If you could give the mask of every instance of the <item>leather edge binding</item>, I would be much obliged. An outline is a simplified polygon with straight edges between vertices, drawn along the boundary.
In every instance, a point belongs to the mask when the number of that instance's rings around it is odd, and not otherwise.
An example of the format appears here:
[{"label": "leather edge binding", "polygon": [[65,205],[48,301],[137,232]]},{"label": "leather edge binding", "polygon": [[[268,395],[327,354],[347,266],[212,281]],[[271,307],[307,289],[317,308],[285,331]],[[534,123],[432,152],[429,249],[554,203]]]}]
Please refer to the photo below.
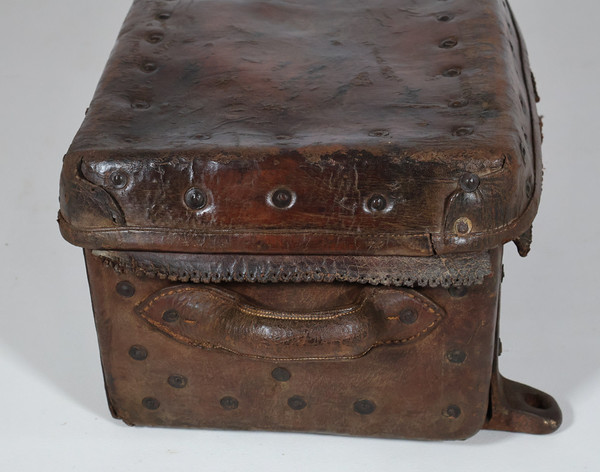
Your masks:
[{"label": "leather edge binding", "polygon": [[484,278],[492,273],[490,257],[488,252],[447,256],[421,257],[383,256],[261,256],[252,255],[156,253],[92,250],[93,254],[118,273],[132,273],[139,277],[155,278],[185,283],[220,283],[235,282],[258,283],[298,283],[303,282],[324,283],[341,282],[402,287],[440,287],[480,285]]}]

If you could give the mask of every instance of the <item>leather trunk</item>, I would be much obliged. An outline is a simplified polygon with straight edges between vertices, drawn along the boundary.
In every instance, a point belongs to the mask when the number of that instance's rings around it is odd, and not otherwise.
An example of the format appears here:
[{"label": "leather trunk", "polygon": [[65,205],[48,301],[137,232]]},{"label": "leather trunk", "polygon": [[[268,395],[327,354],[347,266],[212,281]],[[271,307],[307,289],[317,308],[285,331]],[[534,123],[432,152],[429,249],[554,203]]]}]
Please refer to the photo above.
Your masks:
[{"label": "leather trunk", "polygon": [[541,433],[554,431],[561,423],[560,409],[549,395],[503,378],[498,371],[498,315],[503,245],[514,240],[522,256],[528,253],[541,190],[541,123],[534,108],[537,97],[523,42],[507,2],[498,0],[265,1],[136,0],[125,22],[84,121],[64,159],[60,195],[59,228],[67,241],[84,248],[109,404],[113,415],[129,424],[299,431],[427,439],[464,439],[484,428]]}]

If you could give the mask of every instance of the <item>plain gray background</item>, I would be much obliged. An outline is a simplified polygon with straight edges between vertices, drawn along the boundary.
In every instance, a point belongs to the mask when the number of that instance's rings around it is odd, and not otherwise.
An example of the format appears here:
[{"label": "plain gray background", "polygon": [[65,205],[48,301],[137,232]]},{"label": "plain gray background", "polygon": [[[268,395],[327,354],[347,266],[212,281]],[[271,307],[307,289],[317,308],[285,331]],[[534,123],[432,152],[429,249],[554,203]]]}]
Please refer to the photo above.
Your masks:
[{"label": "plain gray background", "polygon": [[598,181],[600,177],[600,157],[597,153],[600,67],[597,31],[600,3],[595,0],[513,0],[512,5],[524,33],[542,99],[538,109],[544,116],[544,191],[531,256],[522,261],[512,246],[507,246],[502,322],[503,355],[500,362],[503,374],[554,394],[564,411],[564,424],[556,434],[541,437],[483,431],[466,442],[431,443],[292,434],[130,428],[110,417],[105,400],[96,340],[81,251],[61,240],[56,223],[58,180],[62,157],[82,119],[130,2],[126,0],[2,1],[0,92],[0,286],[0,461],[3,470],[24,471],[195,470],[225,471],[320,470],[366,471],[370,470],[451,471],[600,471],[599,433],[600,405],[599,303],[600,299]]}]

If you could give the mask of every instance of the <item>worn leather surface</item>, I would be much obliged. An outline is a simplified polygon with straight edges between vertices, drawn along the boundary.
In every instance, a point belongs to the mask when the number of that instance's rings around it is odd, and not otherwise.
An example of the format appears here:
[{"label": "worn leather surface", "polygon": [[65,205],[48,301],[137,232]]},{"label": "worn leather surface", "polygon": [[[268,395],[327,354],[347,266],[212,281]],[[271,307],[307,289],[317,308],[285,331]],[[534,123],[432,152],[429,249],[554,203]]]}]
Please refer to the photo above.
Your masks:
[{"label": "worn leather surface", "polygon": [[528,252],[541,189],[540,130],[535,108],[536,95],[524,47],[507,4],[501,0],[259,1],[136,0],[124,25],[81,128],[65,158],[61,179],[59,224],[65,239],[84,247],[110,411],[128,424],[301,431],[428,439],[463,439],[484,427],[539,432],[557,429],[561,410],[542,393],[502,379],[497,370],[497,320],[503,243],[515,240],[522,255]]},{"label": "worn leather surface", "polygon": [[250,357],[295,361],[302,360],[350,359],[363,356],[371,350],[380,346],[408,343],[419,340],[431,332],[441,321],[445,315],[442,309],[413,290],[366,288],[357,293],[351,304],[339,307],[323,307],[316,311],[284,310],[273,310],[251,302],[233,291],[212,286],[180,285],[166,288],[152,295],[136,308],[136,313],[150,324],[174,340],[193,346],[226,351]]},{"label": "worn leather surface", "polygon": [[[490,381],[495,352],[496,321],[501,268],[501,248],[490,253],[493,271],[482,283],[460,292],[439,288],[403,289],[365,286],[349,283],[262,284],[250,283],[227,283],[216,286],[187,284],[117,273],[89,251],[85,252],[108,397],[113,414],[130,424],[219,428],[284,430],[427,439],[458,439],[470,436],[483,427],[489,407]],[[383,343],[363,353],[365,346],[377,339],[410,337],[425,330],[423,334],[405,342]],[[230,349],[198,342],[217,335]],[[126,281],[134,290],[118,292],[117,287]],[[409,317],[406,308],[415,310]],[[206,293],[218,293],[214,299]],[[306,360],[310,357],[327,359]]]},{"label": "worn leather surface", "polygon": [[433,287],[468,286],[482,283],[484,278],[491,274],[492,269],[489,254],[485,252],[431,257],[369,256],[308,256],[286,255],[200,254],[133,252],[92,250],[92,254],[120,273],[132,273],[139,277],[166,279],[171,281],[201,283],[248,282],[256,283],[337,282],[391,286],[429,286]]},{"label": "worn leather surface", "polygon": [[[538,206],[541,184],[540,139],[534,89],[523,44],[505,2],[498,0],[411,1],[389,0],[372,3],[345,0],[311,1],[137,1],[127,18],[83,124],[65,158],[61,187],[60,229],[69,241],[87,248],[217,253],[291,254],[426,255],[485,250],[521,236],[530,226]],[[293,194],[293,206],[283,210],[269,203],[271,195],[281,187]],[[185,194],[192,187],[204,192],[205,206],[196,211],[185,205]],[[474,174],[478,185],[463,185]]]}]

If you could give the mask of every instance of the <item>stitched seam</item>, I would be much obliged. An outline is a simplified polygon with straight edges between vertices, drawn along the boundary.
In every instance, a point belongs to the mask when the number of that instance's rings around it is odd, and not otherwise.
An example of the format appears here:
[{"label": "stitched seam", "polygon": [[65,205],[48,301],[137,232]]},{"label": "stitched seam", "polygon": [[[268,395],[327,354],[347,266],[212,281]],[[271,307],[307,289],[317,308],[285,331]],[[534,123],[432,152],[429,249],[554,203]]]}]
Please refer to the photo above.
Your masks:
[{"label": "stitched seam", "polygon": [[[244,313],[258,317],[282,320],[295,320],[300,321],[323,320],[329,320],[356,313],[362,310],[366,301],[364,299],[359,306],[343,309],[348,310],[341,313],[331,312],[324,312],[323,315],[305,315],[297,313],[292,313],[288,316],[280,312],[278,317],[278,313],[251,307],[247,308],[244,306],[238,305],[235,307]],[[164,297],[186,292],[195,291],[199,290],[195,287],[183,287],[178,289],[173,289],[160,293],[152,299],[148,301],[142,311],[147,313],[155,302]],[[237,303],[239,302],[236,298],[230,295],[219,292],[218,295],[209,291],[205,295],[221,303],[224,297]]]},{"label": "stitched seam", "polygon": [[178,341],[193,347],[198,347],[206,349],[216,349],[223,350],[241,357],[256,359],[266,359],[278,361],[308,361],[331,360],[356,359],[363,357],[371,351],[376,348],[383,345],[394,345],[405,344],[414,340],[424,335],[434,327],[441,321],[442,315],[437,313],[437,319],[435,320],[424,329],[418,333],[410,337],[397,340],[380,341],[375,343],[364,351],[356,355],[344,356],[326,356],[287,358],[285,357],[274,357],[255,355],[242,353],[225,347],[191,339],[191,338],[177,334],[162,324],[143,315],[141,316],[153,326],[163,332],[166,333]]},{"label": "stitched seam", "polygon": [[[263,359],[267,359],[279,361],[309,361],[345,359],[356,359],[364,356],[375,348],[384,345],[398,345],[408,343],[423,336],[433,329],[443,319],[443,312],[434,309],[432,305],[423,297],[419,297],[419,301],[414,293],[404,292],[407,296],[426,306],[428,311],[436,316],[436,319],[419,332],[409,337],[396,340],[378,341],[361,353],[353,356],[333,356],[301,357],[293,358],[262,356],[242,353],[220,345],[216,345],[187,337],[177,333],[167,327],[163,324],[148,317],[143,314],[141,315],[149,324],[178,341],[193,346],[208,349],[219,349],[246,358]],[[155,296],[142,311],[147,312],[152,304],[161,298],[166,296],[189,291],[196,290],[194,287],[185,287],[177,289],[172,289]],[[364,308],[365,299],[361,304],[357,309]],[[217,297],[211,293],[207,294],[215,300]],[[227,294],[222,294],[218,294],[230,298],[234,298]],[[394,317],[390,317],[387,319],[394,319]]]}]

